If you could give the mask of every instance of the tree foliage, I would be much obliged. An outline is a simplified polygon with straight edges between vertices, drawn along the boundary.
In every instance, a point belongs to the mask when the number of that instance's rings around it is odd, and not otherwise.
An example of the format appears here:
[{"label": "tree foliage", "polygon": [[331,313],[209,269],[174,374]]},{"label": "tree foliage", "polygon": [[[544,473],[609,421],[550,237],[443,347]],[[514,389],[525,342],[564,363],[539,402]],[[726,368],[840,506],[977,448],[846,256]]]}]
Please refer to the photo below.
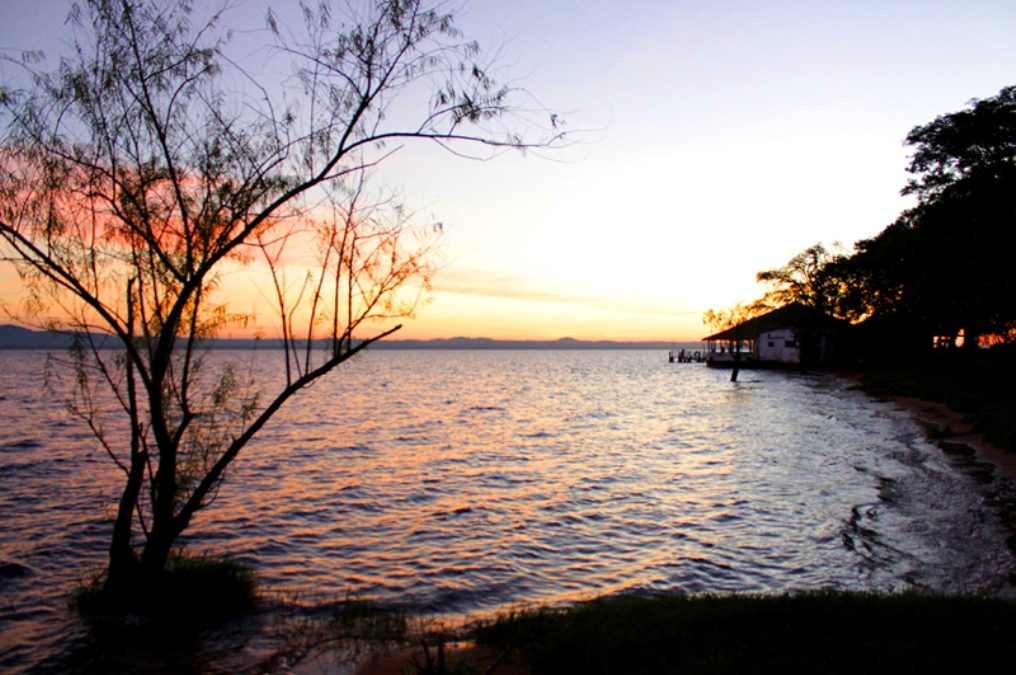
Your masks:
[{"label": "tree foliage", "polygon": [[951,341],[963,333],[969,346],[975,346],[982,335],[1008,335],[1016,324],[1016,280],[1011,273],[1011,252],[1016,242],[1016,133],[1016,87],[1007,87],[993,98],[972,101],[967,109],[938,117],[931,123],[913,128],[906,141],[915,147],[909,169],[912,177],[902,192],[916,195],[919,201],[876,237],[856,243],[856,254],[843,266],[864,291],[858,298],[872,315],[895,317],[931,335],[941,336]]},{"label": "tree foliage", "polygon": [[[254,70],[230,55],[226,10],[199,21],[190,3],[147,0],[89,0],[70,14],[71,51],[49,72],[30,57],[16,63],[22,77],[0,86],[0,112],[4,128],[0,151],[0,257],[15,266],[30,295],[28,314],[55,316],[82,336],[72,362],[78,387],[73,409],[91,428],[125,479],[110,548],[109,582],[114,586],[159,575],[178,536],[214,497],[229,466],[256,433],[294,395],[373,342],[398,329],[390,320],[409,315],[432,270],[429,239],[414,239],[409,214],[391,197],[368,189],[368,175],[403,142],[433,141],[455,152],[486,156],[507,148],[547,147],[561,142],[560,118],[532,110],[523,92],[501,85],[483,68],[479,46],[462,38],[451,15],[417,0],[301,4],[305,27],[296,32],[268,13],[265,61]],[[240,272],[268,288],[269,306],[284,340],[285,381],[264,391],[229,365],[216,369],[206,361],[202,344],[228,324],[250,320],[250,313],[229,304],[226,279]],[[101,397],[104,389],[121,415],[111,419]],[[275,84],[269,80],[285,65],[291,76]]]},{"label": "tree foliage", "polygon": [[738,303],[726,309],[708,309],[703,316],[703,322],[713,330],[720,332],[764,313],[769,310],[758,301],[748,304]]},{"label": "tree foliage", "polygon": [[762,297],[748,304],[739,303],[726,310],[708,310],[703,317],[703,322],[718,330],[722,330],[775,309],[793,304],[800,304],[833,316],[839,316],[844,309],[848,287],[842,278],[835,273],[833,263],[842,260],[843,255],[837,251],[838,245],[828,247],[819,242],[796,254],[783,266],[758,272],[755,279],[765,287]]},{"label": "tree foliage", "polygon": [[842,255],[835,252],[836,244],[831,250],[821,243],[816,243],[791,258],[783,267],[758,272],[755,279],[767,287],[760,303],[770,309],[798,303],[830,315],[836,314],[840,304],[840,296],[844,293],[843,283],[830,273],[830,264]]},{"label": "tree foliage", "polygon": [[1016,86],[1003,88],[996,97],[980,100],[973,100],[968,109],[940,116],[928,124],[915,127],[906,137],[906,144],[915,147],[908,169],[911,177],[902,193],[917,195],[923,205],[949,197],[949,192],[961,184],[991,183],[996,181],[1011,182],[1016,165]]},{"label": "tree foliage", "polygon": [[1016,333],[1016,277],[1011,272],[1011,253],[1016,247],[1016,107],[1016,87],[1006,87],[996,97],[972,101],[967,109],[941,116],[910,131],[905,141],[914,148],[908,168],[911,177],[901,192],[915,196],[918,202],[875,237],[857,242],[852,255],[833,254],[819,244],[802,251],[781,268],[759,272],[757,279],[768,286],[763,297],[748,307],[762,309],[798,302],[856,323],[872,319],[892,325],[930,345],[932,336],[952,345],[963,334],[967,345],[976,346],[982,338],[1007,339]]}]

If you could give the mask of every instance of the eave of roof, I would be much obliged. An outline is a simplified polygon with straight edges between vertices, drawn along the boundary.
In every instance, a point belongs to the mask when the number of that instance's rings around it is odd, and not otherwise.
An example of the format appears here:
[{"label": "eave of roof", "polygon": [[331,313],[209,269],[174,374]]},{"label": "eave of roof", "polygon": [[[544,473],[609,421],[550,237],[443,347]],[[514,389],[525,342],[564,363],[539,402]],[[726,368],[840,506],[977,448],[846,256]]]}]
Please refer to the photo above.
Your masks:
[{"label": "eave of roof", "polygon": [[843,327],[844,322],[826,315],[815,309],[799,303],[793,303],[748,320],[727,329],[704,338],[703,341],[751,339],[762,333],[785,328],[796,328],[807,325],[817,325],[831,329]]}]

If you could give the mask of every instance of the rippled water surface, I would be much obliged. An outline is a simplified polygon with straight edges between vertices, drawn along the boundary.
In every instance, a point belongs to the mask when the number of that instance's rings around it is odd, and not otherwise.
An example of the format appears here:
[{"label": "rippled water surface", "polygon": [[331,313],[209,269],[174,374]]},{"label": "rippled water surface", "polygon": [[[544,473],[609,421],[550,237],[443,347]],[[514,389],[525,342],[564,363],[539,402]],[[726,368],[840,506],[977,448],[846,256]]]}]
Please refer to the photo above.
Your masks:
[{"label": "rippled water surface", "polygon": [[[832,376],[776,372],[743,372],[739,383],[700,365],[674,365],[658,352],[379,351],[365,354],[299,397],[244,451],[214,505],[198,518],[186,543],[193,549],[227,553],[256,565],[265,586],[322,595],[364,594],[458,617],[528,601],[554,602],[624,591],[770,591],[827,588],[1005,593],[1012,564],[1000,515],[985,497],[985,484],[927,440],[907,412],[849,389],[849,382]],[[0,516],[5,524],[0,533],[0,665],[29,665],[55,652],[79,629],[65,602],[76,581],[104,557],[118,477],[85,428],[41,389],[42,352],[0,352]],[[217,352],[214,359],[245,357]]]}]

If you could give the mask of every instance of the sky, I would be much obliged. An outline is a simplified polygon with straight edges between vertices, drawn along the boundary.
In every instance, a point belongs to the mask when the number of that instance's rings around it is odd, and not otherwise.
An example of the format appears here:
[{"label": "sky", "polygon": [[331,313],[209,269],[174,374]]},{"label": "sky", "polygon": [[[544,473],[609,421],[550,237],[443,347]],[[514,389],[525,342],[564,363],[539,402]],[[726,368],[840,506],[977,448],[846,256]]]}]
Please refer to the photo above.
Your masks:
[{"label": "sky", "polygon": [[[428,300],[399,334],[403,338],[478,336],[511,339],[695,340],[711,331],[702,322],[703,312],[760,296],[755,272],[779,266],[815,242],[851,244],[880,232],[910,202],[898,194],[906,179],[906,132],[1016,82],[1016,3],[1005,1],[730,1],[464,0],[457,11],[459,28],[499,55],[499,70],[567,120],[580,142],[548,155],[506,155],[482,163],[428,148],[400,151],[375,177],[400,192],[409,207],[443,223],[441,267]],[[26,3],[0,0],[0,48],[7,50],[47,45],[61,30],[67,2],[34,0],[28,13]],[[0,305],[16,296],[9,273],[0,279]],[[239,7],[239,18],[261,12],[261,1]]]}]

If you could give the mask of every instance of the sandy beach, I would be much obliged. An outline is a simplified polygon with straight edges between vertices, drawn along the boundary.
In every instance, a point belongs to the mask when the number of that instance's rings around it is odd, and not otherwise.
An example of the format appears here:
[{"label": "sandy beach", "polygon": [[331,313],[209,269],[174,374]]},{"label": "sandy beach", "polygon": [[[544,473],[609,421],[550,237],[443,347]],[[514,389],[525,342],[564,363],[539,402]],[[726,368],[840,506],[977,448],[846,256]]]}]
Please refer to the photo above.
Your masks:
[{"label": "sandy beach", "polygon": [[928,401],[914,397],[892,397],[894,401],[900,406],[911,411],[920,422],[927,428],[929,436],[951,450],[971,454],[973,459],[992,465],[999,476],[1016,483],[1016,454],[986,440],[983,435],[977,432],[970,415],[954,411],[943,403]]}]

